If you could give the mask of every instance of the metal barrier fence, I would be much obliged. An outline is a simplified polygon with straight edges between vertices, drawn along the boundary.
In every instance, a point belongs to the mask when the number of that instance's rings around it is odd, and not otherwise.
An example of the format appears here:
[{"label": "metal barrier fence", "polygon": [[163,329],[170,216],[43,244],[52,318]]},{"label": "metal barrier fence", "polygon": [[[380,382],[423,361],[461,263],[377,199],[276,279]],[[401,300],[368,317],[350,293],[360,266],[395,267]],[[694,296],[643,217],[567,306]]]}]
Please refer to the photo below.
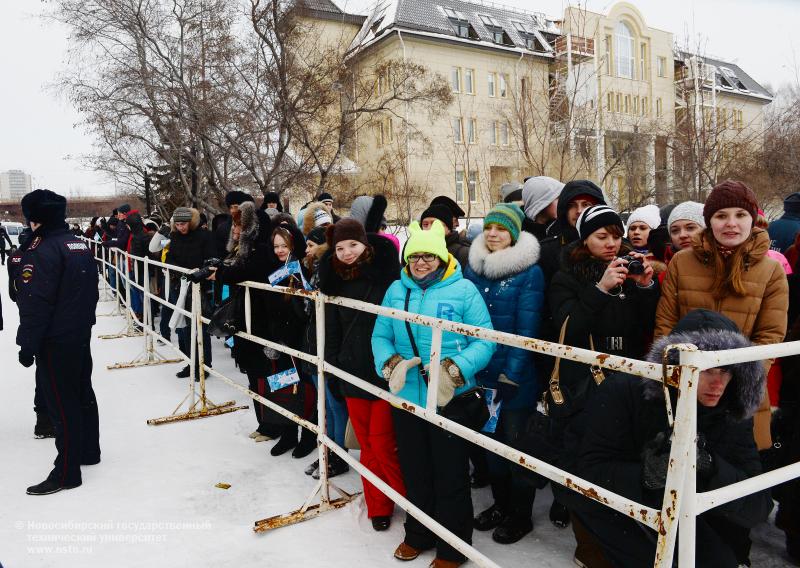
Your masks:
[{"label": "metal barrier fence", "polygon": [[[126,316],[126,331],[108,337],[145,336],[145,352],[132,362],[108,366],[115,369],[186,360],[190,361],[189,393],[170,416],[147,421],[157,424],[224,413],[247,407],[233,407],[232,401],[217,405],[210,402],[205,395],[205,376],[209,374],[287,418],[317,434],[320,478],[304,505],[294,512],[255,522],[254,531],[260,532],[313,518],[323,512],[343,506],[354,498],[327,478],[328,451],[333,451],[357,472],[442,539],[480,566],[496,568],[497,564],[445,528],[397,492],[326,435],[325,374],[331,374],[430,423],[634,519],[656,531],[658,538],[654,567],[671,568],[679,525],[682,532],[678,558],[680,567],[695,566],[695,517],[710,509],[800,476],[800,462],[712,491],[697,493],[696,485],[697,388],[700,371],[715,367],[800,354],[800,341],[716,352],[700,352],[695,346],[681,344],[668,347],[679,352],[679,365],[667,366],[544,341],[389,308],[355,300],[249,281],[240,283],[245,292],[245,330],[235,336],[290,355],[316,365],[318,374],[317,425],[292,413],[203,363],[202,326],[210,321],[201,314],[200,284],[192,283],[192,308],[188,311],[151,291],[149,277],[153,268],[165,271],[167,291],[171,272],[183,276],[191,271],[90,243],[103,269],[103,287],[107,300],[109,289],[118,305],[114,313]],[[501,344],[623,372],[678,387],[678,398],[673,422],[671,407],[665,410],[674,426],[664,499],[658,510],[617,494],[445,418],[437,413],[436,396],[439,379],[442,337],[444,331],[485,339]],[[419,407],[369,383],[325,361],[325,304],[333,304],[430,327],[432,335],[428,396],[424,407]],[[300,296],[315,303],[317,354],[305,353],[252,334],[251,290]],[[148,298],[187,316],[191,327],[191,355],[169,360],[157,352],[155,339],[181,353],[178,348],[154,329]],[[143,292],[143,316],[140,321],[130,309],[131,289]],[[178,415],[178,410],[189,399],[189,411]],[[196,366],[200,378],[198,390],[193,379]],[[137,283],[140,264],[143,268],[142,284]],[[125,298],[120,300],[120,281],[124,284]],[[331,488],[342,496],[332,501]],[[312,504],[319,495],[319,504]],[[112,269],[117,273],[109,278]]]}]

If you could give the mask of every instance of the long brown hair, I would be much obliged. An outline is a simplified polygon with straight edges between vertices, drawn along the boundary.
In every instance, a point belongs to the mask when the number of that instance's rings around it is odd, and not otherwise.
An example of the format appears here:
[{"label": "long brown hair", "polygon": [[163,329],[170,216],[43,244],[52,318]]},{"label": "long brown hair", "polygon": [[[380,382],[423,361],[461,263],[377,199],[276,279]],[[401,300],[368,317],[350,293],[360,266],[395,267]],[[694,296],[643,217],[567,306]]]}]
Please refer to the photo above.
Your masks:
[{"label": "long brown hair", "polygon": [[709,247],[704,247],[705,258],[704,263],[714,270],[714,281],[712,287],[713,297],[718,300],[730,295],[745,296],[746,290],[743,280],[744,274],[749,268],[750,263],[748,243],[753,239],[753,233],[728,256],[724,256],[720,250],[720,246],[714,236],[710,227],[701,232],[701,242],[708,240]]},{"label": "long brown hair", "polygon": [[[585,241],[581,241],[579,245],[570,253],[570,260],[573,262],[578,263],[593,257],[585,243]],[[602,228],[616,238],[621,238],[624,234],[618,225],[609,225]]]}]

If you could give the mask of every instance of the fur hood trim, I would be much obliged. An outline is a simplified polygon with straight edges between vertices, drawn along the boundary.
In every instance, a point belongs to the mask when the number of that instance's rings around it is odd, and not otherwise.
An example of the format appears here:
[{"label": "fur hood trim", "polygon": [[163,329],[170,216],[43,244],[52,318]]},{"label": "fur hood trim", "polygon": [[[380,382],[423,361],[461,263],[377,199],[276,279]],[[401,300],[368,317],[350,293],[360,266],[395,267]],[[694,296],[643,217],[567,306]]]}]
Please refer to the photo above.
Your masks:
[{"label": "fur hood trim", "polygon": [[[377,234],[367,234],[367,239],[373,251],[372,261],[361,266],[361,277],[371,280],[375,285],[385,289],[393,282],[400,277],[399,262],[397,250],[391,241]],[[349,283],[341,278],[334,268],[333,264],[334,250],[328,248],[319,264],[320,290],[324,293],[330,295],[340,295],[343,288]]]},{"label": "fur hood trim", "polygon": [[304,210],[303,221],[301,229],[304,235],[308,235],[311,230],[315,228],[314,219],[316,212],[321,210],[330,215],[325,205],[320,202],[313,202]]},{"label": "fur hood trim", "polygon": [[[252,201],[241,203],[239,207],[241,229],[239,239],[238,248],[234,257],[234,263],[243,262],[251,253],[258,238],[260,226],[255,205]],[[230,226],[228,241],[225,249],[231,254],[235,249],[236,243],[233,238],[234,230],[233,221]]]},{"label": "fur hood trim", "polygon": [[[766,372],[761,361],[745,362],[728,366],[732,374],[732,378],[725,391],[720,403],[736,421],[751,418],[762,402],[766,379]],[[663,350],[668,344],[679,343],[695,344],[702,351],[718,351],[753,346],[751,342],[739,333],[722,329],[707,329],[682,333],[675,333],[655,341],[646,359],[661,364]],[[659,382],[647,380],[644,383],[644,398],[650,400],[663,400],[663,387]],[[669,364],[678,364],[678,351],[672,351],[669,356]]]},{"label": "fur hood trim", "polygon": [[472,242],[469,253],[469,267],[479,275],[492,280],[500,279],[523,272],[538,262],[540,255],[540,244],[534,236],[526,232],[521,232],[517,241],[514,245],[492,253],[486,246],[483,232]]},{"label": "fur hood trim", "polygon": [[[189,224],[189,228],[190,232],[196,230],[200,225],[200,211],[194,208],[191,208],[192,215],[191,220]],[[170,218],[170,227],[171,231],[176,231],[174,218]]]}]

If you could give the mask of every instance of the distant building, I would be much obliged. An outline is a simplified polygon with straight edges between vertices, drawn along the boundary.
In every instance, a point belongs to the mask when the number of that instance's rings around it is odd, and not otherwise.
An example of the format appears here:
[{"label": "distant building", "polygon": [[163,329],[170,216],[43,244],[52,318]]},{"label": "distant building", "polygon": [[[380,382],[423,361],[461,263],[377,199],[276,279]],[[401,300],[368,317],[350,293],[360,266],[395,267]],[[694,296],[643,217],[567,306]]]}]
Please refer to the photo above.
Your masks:
[{"label": "distant building", "polygon": [[0,173],[0,200],[20,200],[23,196],[32,191],[32,180],[30,175],[21,170],[9,170]]}]

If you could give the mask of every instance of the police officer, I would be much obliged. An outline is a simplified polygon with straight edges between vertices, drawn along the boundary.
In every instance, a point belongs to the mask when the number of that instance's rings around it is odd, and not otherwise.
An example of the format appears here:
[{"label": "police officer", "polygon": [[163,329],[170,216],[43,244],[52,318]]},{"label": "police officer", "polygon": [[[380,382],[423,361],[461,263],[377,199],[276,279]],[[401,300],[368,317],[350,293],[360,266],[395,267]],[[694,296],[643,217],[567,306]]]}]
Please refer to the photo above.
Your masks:
[{"label": "police officer", "polygon": [[91,383],[92,360],[90,348],[90,336],[98,300],[98,276],[94,259],[88,245],[70,233],[65,222],[67,199],[48,190],[37,190],[22,198],[22,210],[33,231],[32,240],[23,254],[15,278],[20,320],[17,336],[20,363],[27,368],[36,363],[36,383],[43,396],[48,413],[55,428],[57,455],[53,469],[44,481],[27,489],[29,495],[43,495],[81,486],[81,465],[92,465],[100,462],[99,432],[97,402]]}]

